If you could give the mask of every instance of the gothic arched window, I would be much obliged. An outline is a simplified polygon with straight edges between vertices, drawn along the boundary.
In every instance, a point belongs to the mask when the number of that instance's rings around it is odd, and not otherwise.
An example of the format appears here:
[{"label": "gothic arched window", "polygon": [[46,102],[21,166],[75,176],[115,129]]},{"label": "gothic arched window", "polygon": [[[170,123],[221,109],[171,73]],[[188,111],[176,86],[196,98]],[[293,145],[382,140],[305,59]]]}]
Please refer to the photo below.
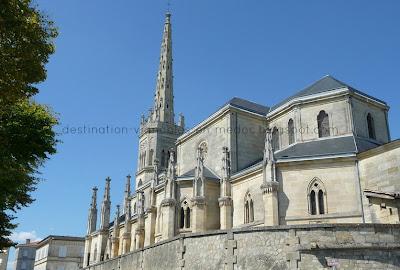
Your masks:
[{"label": "gothic arched window", "polygon": [[142,186],[142,180],[140,178],[137,185],[138,187]]},{"label": "gothic arched window", "polygon": [[369,113],[368,112],[367,118],[368,134],[369,138],[374,139],[376,139],[375,129],[374,120],[371,114]]},{"label": "gothic arched window", "polygon": [[186,214],[186,228],[190,228],[190,209],[188,206]]},{"label": "gothic arched window", "polygon": [[318,135],[321,139],[321,137],[326,137],[330,136],[329,120],[329,116],[324,110],[320,111],[320,112],[317,117],[318,129]]},{"label": "gothic arched window", "polygon": [[274,127],[272,133],[272,146],[274,151],[276,151],[280,149],[279,131],[277,127]]},{"label": "gothic arched window", "polygon": [[248,192],[245,197],[244,206],[244,224],[249,223],[254,221],[254,208],[253,201],[250,194]]},{"label": "gothic arched window", "polygon": [[316,207],[315,192],[316,191],[312,190],[309,195],[310,205],[310,214],[312,215],[316,215],[317,213]]},{"label": "gothic arched window", "polygon": [[320,214],[324,214],[324,192],[321,190],[319,190],[318,193],[318,198],[319,212]]},{"label": "gothic arched window", "polygon": [[185,200],[181,203],[180,214],[180,222],[179,227],[182,229],[186,228],[186,229],[190,228],[190,215],[191,213],[189,205],[187,201]]},{"label": "gothic arched window", "polygon": [[207,155],[208,149],[207,143],[204,141],[200,143],[199,146],[200,154],[203,159],[205,159]]},{"label": "gothic arched window", "polygon": [[180,212],[180,227],[181,229],[184,228],[185,218],[184,211],[183,207],[181,207]]},{"label": "gothic arched window", "polygon": [[294,123],[293,119],[289,119],[288,124],[288,131],[289,145],[293,144],[295,140],[294,127]]},{"label": "gothic arched window", "polygon": [[310,183],[308,189],[309,214],[314,215],[319,215],[326,214],[327,212],[327,204],[326,191],[322,182],[318,178],[314,178]]}]

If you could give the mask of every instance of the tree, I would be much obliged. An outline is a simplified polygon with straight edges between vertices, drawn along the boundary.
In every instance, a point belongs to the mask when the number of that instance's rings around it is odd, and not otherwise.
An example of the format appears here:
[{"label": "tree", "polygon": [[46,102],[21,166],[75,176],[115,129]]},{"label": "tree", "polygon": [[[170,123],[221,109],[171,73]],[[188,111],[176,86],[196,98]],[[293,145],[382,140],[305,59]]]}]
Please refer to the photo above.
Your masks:
[{"label": "tree", "polygon": [[0,7],[0,249],[14,244],[9,239],[11,232],[17,225],[13,222],[16,211],[30,204],[34,200],[31,193],[35,190],[40,180],[38,170],[49,157],[56,152],[57,139],[53,127],[59,123],[54,113],[46,106],[39,104],[33,100],[33,96],[38,92],[37,84],[47,79],[45,65],[48,61],[50,55],[54,53],[54,39],[57,35],[57,30],[52,22],[32,4],[31,0],[0,0]]}]

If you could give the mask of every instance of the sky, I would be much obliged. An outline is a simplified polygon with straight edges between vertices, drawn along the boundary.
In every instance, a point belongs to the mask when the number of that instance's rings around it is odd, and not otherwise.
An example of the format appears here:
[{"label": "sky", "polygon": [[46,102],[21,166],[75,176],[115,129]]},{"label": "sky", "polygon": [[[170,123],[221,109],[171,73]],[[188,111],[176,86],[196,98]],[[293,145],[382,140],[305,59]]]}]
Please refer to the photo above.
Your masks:
[{"label": "sky", "polygon": [[[400,93],[399,89],[400,65],[400,0],[375,1],[355,0],[288,0],[270,1],[248,0],[171,0],[173,42],[175,113],[183,112],[187,127],[191,127],[208,116],[232,97],[239,97],[271,106],[329,74],[368,94],[386,101],[391,107],[389,117],[392,139],[400,138],[400,128],[397,117],[400,112]],[[58,146],[58,152],[40,169],[42,181],[33,195],[35,202],[17,213],[19,225],[12,237],[21,242],[26,238],[41,239],[51,234],[85,236],[92,186],[99,186],[99,204],[104,191],[105,177],[111,176],[112,213],[122,199],[126,174],[134,175],[136,168],[138,136],[136,131],[142,115],[152,106],[164,19],[167,6],[167,0],[84,0],[36,0],[37,4],[59,27],[59,36],[56,40],[56,51],[47,65],[48,79],[39,85],[40,91],[35,100],[50,106],[58,115],[61,124],[56,129],[62,142]],[[96,128],[98,133],[72,134],[72,130],[79,127]]]}]

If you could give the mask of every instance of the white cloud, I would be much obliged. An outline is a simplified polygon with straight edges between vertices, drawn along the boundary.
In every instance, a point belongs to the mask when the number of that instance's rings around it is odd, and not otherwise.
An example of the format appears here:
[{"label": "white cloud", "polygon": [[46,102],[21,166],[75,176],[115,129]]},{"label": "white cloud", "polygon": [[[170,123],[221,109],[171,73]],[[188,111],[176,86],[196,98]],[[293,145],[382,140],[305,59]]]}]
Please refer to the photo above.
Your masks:
[{"label": "white cloud", "polygon": [[10,237],[13,242],[21,243],[25,243],[26,239],[30,239],[32,242],[41,240],[41,238],[39,238],[36,232],[37,231],[33,231],[27,232],[22,231],[20,232],[13,232]]}]

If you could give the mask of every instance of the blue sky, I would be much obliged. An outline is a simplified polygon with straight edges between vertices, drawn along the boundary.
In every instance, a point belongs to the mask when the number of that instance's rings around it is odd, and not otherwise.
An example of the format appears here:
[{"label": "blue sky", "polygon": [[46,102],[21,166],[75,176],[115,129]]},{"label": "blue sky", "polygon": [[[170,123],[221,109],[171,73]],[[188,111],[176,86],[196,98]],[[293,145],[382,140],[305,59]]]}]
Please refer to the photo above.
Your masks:
[{"label": "blue sky", "polygon": [[[400,96],[398,80],[400,76],[400,0],[375,1],[355,0],[262,1],[254,0],[177,0],[172,2],[172,21],[173,25],[175,113],[184,112],[188,128],[202,120],[234,95],[267,105],[273,105],[325,75],[330,74],[360,90],[388,102],[391,107],[389,116],[392,138],[400,138],[400,126],[396,118],[400,112]],[[51,106],[59,115],[61,125],[56,129],[61,132],[74,127],[92,127],[137,128],[141,115],[151,107],[154,92],[166,0],[117,0],[113,1],[95,0],[36,0],[37,4],[57,23],[60,34],[56,41],[57,48],[48,65],[48,80],[40,85],[41,92],[35,99]],[[122,201],[125,175],[135,173],[138,137],[133,130],[125,134],[65,134],[59,136],[63,143],[58,146],[58,154],[54,155],[41,170],[43,181],[34,195],[36,202],[18,213],[19,226],[16,230],[16,238],[30,234],[34,237],[43,238],[49,234],[72,235],[85,235],[91,186],[97,185],[100,189],[99,198],[103,195],[104,179],[111,176],[111,195],[113,206]]]}]

